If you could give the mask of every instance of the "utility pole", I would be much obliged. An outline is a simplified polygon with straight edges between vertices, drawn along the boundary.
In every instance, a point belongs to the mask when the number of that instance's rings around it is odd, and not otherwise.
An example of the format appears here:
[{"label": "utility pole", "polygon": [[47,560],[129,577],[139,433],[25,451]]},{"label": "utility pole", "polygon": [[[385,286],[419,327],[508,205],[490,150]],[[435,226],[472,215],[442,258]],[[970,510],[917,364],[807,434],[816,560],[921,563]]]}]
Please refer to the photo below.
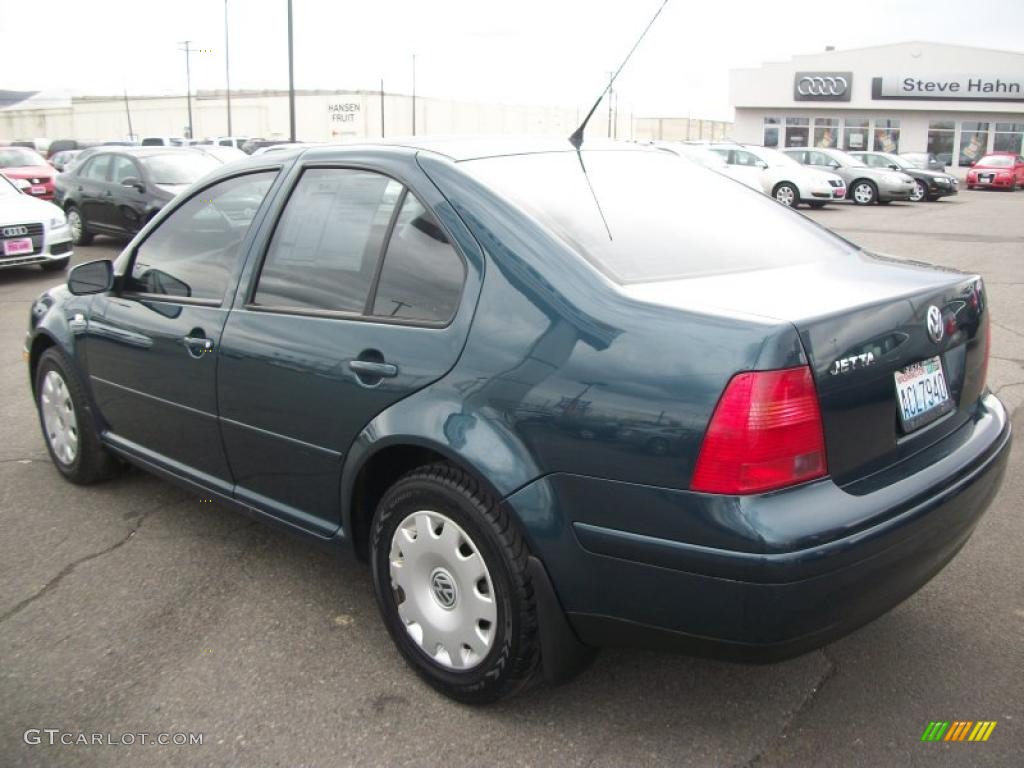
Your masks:
[{"label": "utility pole", "polygon": [[384,82],[382,78],[380,81],[380,99],[381,121],[381,138],[385,138],[385,99]]},{"label": "utility pole", "polygon": [[416,136],[416,55],[414,52],[412,55],[412,135]]},{"label": "utility pole", "polygon": [[190,45],[192,41],[187,40],[180,43],[183,47],[179,49],[185,53],[186,57],[187,96],[188,122],[189,139],[194,138],[193,121],[192,115],[191,100],[190,71],[190,56],[191,50]]},{"label": "utility pole", "polygon": [[287,5],[288,23],[287,27],[288,31],[288,54],[289,76],[289,106],[290,138],[291,142],[296,142],[295,98],[294,81],[293,29],[292,0],[288,0]]},{"label": "utility pole", "polygon": [[226,78],[226,97],[227,119],[227,136],[233,136],[231,106],[230,79],[229,42],[228,11],[228,0],[224,0],[224,16],[225,38],[225,56]]},{"label": "utility pole", "polygon": [[124,89],[124,100],[127,118],[128,128],[128,137],[130,140],[134,140],[134,136],[131,119],[131,115],[129,105],[126,87]]},{"label": "utility pole", "polygon": [[608,129],[607,134],[610,139],[612,136],[612,102],[614,91],[612,86],[614,78],[614,73],[610,71],[609,76],[608,99]]}]

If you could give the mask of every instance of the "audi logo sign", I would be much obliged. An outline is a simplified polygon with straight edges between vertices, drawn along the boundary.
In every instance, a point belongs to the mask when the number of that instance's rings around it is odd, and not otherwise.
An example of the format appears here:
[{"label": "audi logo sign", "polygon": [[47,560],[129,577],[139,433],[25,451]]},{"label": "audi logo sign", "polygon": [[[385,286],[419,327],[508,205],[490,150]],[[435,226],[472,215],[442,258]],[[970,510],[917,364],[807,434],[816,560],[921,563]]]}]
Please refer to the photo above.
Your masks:
[{"label": "audi logo sign", "polygon": [[797,72],[794,77],[794,101],[850,101],[851,97],[853,72]]},{"label": "audi logo sign", "polygon": [[8,238],[13,237],[24,236],[28,234],[28,228],[25,226],[8,226],[10,227],[5,227],[0,230],[1,235]]}]

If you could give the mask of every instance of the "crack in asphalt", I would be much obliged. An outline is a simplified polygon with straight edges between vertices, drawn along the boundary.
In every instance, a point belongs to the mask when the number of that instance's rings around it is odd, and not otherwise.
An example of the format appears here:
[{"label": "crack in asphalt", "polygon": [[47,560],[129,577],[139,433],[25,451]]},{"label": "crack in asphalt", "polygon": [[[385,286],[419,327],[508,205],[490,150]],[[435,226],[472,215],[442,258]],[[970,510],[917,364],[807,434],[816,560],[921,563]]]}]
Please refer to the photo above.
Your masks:
[{"label": "crack in asphalt", "polygon": [[807,712],[824,688],[838,673],[839,664],[829,653],[825,647],[819,650],[823,657],[828,663],[828,667],[804,698],[790,714],[781,727],[775,731],[778,735],[739,768],[758,768],[762,763],[762,759],[774,747],[785,739],[794,723]]},{"label": "crack in asphalt", "polygon": [[147,518],[167,505],[169,501],[156,507],[140,516],[125,536],[102,550],[85,555],[73,561],[67,565],[34,594],[24,599],[0,616],[0,623],[5,622],[54,589],[80,565],[108,554],[118,549],[127,543],[136,533]]},{"label": "crack in asphalt", "polygon": [[990,323],[995,326],[1008,332],[1021,337],[1024,338],[1024,333],[1007,326],[994,321],[995,320],[990,320]]}]

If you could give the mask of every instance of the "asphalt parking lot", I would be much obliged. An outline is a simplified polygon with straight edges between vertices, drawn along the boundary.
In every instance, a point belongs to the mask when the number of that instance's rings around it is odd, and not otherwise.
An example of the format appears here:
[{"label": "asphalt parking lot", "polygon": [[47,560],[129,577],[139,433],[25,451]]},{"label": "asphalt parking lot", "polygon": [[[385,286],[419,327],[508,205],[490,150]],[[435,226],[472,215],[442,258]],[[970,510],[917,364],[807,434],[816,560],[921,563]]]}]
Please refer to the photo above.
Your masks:
[{"label": "asphalt parking lot", "polygon": [[[422,684],[402,662],[379,619],[365,566],[316,549],[135,470],[108,484],[82,489],[63,481],[47,459],[20,354],[30,303],[55,277],[27,267],[0,272],[0,378],[4,429],[0,447],[0,765],[365,765],[764,766],[1019,765],[1024,749],[1024,585],[1020,555],[1024,532],[1024,441],[1018,437],[1002,492],[959,557],[918,594],[881,619],[823,650],[774,666],[744,666],[631,650],[606,650],[580,679],[556,689],[541,686],[500,706],[476,710],[452,703]],[[1013,412],[1014,427],[1024,429],[1024,194],[968,192],[941,203],[861,208],[841,205],[808,214],[857,243],[888,254],[979,272],[986,278],[994,321],[990,384]],[[27,728],[77,733],[203,733],[202,746],[28,745],[22,737]],[[921,743],[921,734],[931,720],[994,720],[998,723],[987,743]],[[95,246],[77,249],[75,262],[116,255],[121,245],[98,237]]]}]

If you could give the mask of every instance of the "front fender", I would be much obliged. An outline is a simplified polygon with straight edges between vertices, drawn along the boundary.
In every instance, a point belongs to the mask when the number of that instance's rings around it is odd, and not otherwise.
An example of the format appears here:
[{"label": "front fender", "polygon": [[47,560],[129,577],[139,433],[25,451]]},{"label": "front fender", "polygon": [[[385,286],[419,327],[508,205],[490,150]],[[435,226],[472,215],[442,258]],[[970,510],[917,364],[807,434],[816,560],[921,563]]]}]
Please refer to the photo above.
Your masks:
[{"label": "front fender", "polygon": [[[64,285],[47,290],[33,302],[30,312],[29,330],[26,337],[25,350],[28,354],[30,387],[34,387],[34,374],[39,357],[45,349],[57,345],[83,375],[85,369],[83,351],[77,339],[85,334],[92,296],[73,296]],[[84,382],[87,376],[79,375]]]}]

